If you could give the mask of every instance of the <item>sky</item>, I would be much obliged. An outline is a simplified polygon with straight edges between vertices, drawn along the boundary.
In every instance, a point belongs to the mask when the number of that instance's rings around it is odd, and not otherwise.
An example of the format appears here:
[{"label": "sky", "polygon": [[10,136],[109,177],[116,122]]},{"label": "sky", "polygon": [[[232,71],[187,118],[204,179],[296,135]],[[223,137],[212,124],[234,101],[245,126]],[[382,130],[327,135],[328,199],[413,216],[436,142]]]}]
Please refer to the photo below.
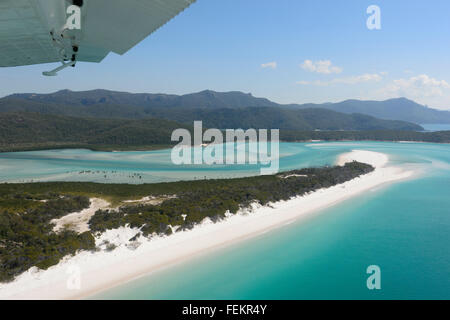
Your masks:
[{"label": "sky", "polygon": [[[51,64],[0,69],[0,96],[25,92],[48,93],[63,89],[78,91],[97,88],[133,92],[184,94],[208,89],[218,91],[241,91],[282,103],[336,102],[348,99],[381,100],[398,97],[405,97],[434,108],[450,110],[450,0],[344,0],[198,0],[194,4],[124,55],[110,54],[101,64],[79,63],[76,68],[62,71],[58,77],[43,77],[40,73],[56,66]],[[380,7],[381,29],[369,29],[366,22],[372,15],[366,11],[371,4]]]}]

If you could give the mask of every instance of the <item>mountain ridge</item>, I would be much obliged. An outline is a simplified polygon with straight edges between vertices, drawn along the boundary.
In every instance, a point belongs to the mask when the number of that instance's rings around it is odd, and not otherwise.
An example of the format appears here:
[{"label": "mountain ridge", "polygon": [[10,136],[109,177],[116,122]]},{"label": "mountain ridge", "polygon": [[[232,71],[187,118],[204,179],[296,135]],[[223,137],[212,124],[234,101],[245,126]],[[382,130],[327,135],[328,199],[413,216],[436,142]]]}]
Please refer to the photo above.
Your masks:
[{"label": "mountain ridge", "polygon": [[[366,101],[351,99],[336,103],[279,104],[268,99],[255,97],[250,93],[244,93],[239,91],[219,92],[208,90],[182,95],[158,93],[133,93],[100,89],[85,91],[73,91],[66,89],[47,94],[31,93],[19,93],[0,98],[0,112],[35,112],[47,114],[58,114],[76,117],[127,118],[142,118],[151,115],[155,118],[155,112],[165,109],[177,110],[186,109],[208,109],[212,110],[263,107],[292,110],[311,109],[325,109],[348,114],[363,114],[385,120],[393,120],[404,121],[417,124],[429,124],[436,123],[445,124],[450,123],[450,111],[442,111],[426,107],[406,98],[396,98],[383,101]],[[171,120],[177,120],[170,117],[165,118]]]},{"label": "mountain ridge", "polygon": [[[82,107],[97,106],[123,106],[137,108],[139,112],[151,109],[164,108],[178,109],[180,108],[233,109],[253,107],[269,107],[287,109],[307,109],[314,108],[327,109],[343,113],[351,114],[356,113],[369,115],[383,120],[398,120],[421,124],[441,123],[445,124],[450,123],[450,111],[433,109],[415,102],[406,98],[395,98],[382,101],[350,99],[335,103],[280,104],[265,98],[254,97],[251,93],[244,93],[239,91],[219,92],[208,90],[181,95],[158,93],[133,93],[100,89],[85,91],[72,91],[67,89],[48,94],[28,93],[19,93],[0,98],[0,112],[28,111],[46,113],[58,113],[54,106],[62,106],[79,107],[82,112]],[[71,113],[65,114],[72,116],[89,116],[89,111],[84,114]]]}]

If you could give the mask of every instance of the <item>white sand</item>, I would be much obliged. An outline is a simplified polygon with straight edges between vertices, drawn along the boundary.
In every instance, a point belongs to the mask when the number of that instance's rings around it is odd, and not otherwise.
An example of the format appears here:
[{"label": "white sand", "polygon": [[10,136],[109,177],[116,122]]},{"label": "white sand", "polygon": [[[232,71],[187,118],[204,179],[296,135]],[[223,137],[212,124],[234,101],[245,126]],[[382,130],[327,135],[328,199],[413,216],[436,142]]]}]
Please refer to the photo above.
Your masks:
[{"label": "white sand", "polygon": [[282,178],[287,179],[293,177],[308,177],[308,175],[301,175],[297,174],[293,174],[291,175],[285,176]]},{"label": "white sand", "polygon": [[[18,277],[14,282],[0,286],[0,299],[71,299],[82,298],[140,277],[174,264],[240,240],[261,234],[271,229],[282,226],[357,195],[379,187],[387,183],[410,177],[412,173],[397,167],[387,167],[388,157],[383,154],[365,151],[354,151],[339,157],[337,164],[341,165],[354,160],[371,164],[376,167],[376,171],[334,187],[317,191],[304,196],[272,204],[270,207],[254,207],[251,213],[242,212],[236,215],[228,215],[227,220],[214,224],[208,219],[190,231],[176,233],[168,237],[155,237],[150,240],[141,238],[131,243],[127,241],[137,234],[138,229],[124,228],[108,231],[96,240],[99,245],[106,241],[119,245],[117,249],[110,252],[104,250],[96,253],[82,252],[74,257],[68,258],[46,271],[38,271],[35,267]],[[77,274],[79,274],[79,289],[77,285]]]},{"label": "white sand", "polygon": [[105,200],[96,198],[92,198],[90,201],[90,207],[79,212],[72,213],[62,217],[62,218],[50,220],[56,225],[53,229],[54,232],[58,232],[66,228],[67,229],[75,231],[81,233],[89,231],[88,223],[92,216],[100,209],[104,209],[109,207],[109,203]]},{"label": "white sand", "polygon": [[165,201],[165,200],[172,199],[176,198],[176,195],[162,195],[158,197],[151,196],[147,196],[140,199],[134,200],[128,200],[122,201],[122,203],[127,204],[143,204],[158,205]]}]

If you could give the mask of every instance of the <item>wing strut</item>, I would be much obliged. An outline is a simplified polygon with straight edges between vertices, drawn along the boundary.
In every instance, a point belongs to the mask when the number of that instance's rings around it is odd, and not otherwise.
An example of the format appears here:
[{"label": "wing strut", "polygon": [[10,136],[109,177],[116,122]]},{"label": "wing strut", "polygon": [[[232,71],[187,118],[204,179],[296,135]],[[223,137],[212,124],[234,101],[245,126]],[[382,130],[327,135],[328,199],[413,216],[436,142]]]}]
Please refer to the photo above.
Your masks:
[{"label": "wing strut", "polygon": [[68,67],[72,66],[74,67],[76,63],[76,61],[71,61],[66,63],[62,62],[62,65],[50,71],[43,72],[42,74],[45,76],[57,76],[57,73],[62,70]]}]

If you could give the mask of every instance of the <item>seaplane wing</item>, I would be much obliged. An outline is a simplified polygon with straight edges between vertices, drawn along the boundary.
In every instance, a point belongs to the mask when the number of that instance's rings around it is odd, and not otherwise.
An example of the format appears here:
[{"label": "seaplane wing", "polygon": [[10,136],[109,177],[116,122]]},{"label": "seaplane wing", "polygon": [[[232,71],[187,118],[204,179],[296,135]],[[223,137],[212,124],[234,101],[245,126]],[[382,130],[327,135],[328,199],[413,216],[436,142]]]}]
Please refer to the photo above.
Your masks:
[{"label": "seaplane wing", "polygon": [[111,52],[122,55],[159,28],[194,2],[196,0],[0,0],[0,67],[7,67],[38,64],[61,61],[63,65],[45,75],[55,75],[57,71],[67,66],[74,66],[77,61],[94,62],[100,62]]}]

